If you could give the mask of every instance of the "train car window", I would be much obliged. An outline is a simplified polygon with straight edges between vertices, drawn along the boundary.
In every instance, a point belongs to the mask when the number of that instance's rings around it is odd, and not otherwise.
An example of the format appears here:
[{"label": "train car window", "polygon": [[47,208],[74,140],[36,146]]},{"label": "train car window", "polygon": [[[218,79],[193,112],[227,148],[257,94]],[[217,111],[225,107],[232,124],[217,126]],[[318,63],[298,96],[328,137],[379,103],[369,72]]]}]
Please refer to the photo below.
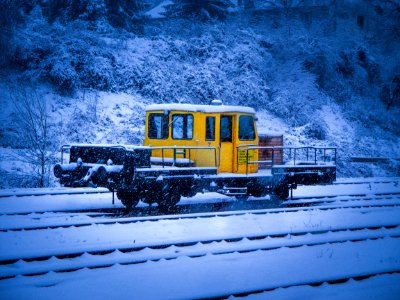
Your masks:
[{"label": "train car window", "polygon": [[167,139],[168,137],[168,116],[163,114],[155,113],[151,113],[150,115],[149,113],[148,126],[148,137],[151,139]]},{"label": "train car window", "polygon": [[232,142],[232,116],[221,116],[220,127],[220,138],[221,142]]},{"label": "train car window", "polygon": [[240,116],[239,119],[239,139],[242,140],[254,140],[255,138],[254,119],[252,116]]},{"label": "train car window", "polygon": [[193,137],[193,115],[189,114],[176,114],[172,116],[172,135],[173,139],[192,139]]},{"label": "train car window", "polygon": [[206,117],[206,140],[210,141],[214,141],[215,139],[215,117],[208,117],[210,116]]}]

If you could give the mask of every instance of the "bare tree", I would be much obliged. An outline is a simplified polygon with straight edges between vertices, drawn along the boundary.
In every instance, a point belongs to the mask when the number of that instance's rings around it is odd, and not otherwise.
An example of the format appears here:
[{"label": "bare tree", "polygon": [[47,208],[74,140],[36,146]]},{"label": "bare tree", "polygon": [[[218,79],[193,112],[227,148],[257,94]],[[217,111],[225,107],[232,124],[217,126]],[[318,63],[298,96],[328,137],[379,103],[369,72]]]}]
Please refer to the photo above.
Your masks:
[{"label": "bare tree", "polygon": [[19,153],[17,159],[32,166],[38,179],[38,187],[44,187],[49,185],[49,175],[53,162],[54,164],[55,149],[51,140],[52,136],[52,130],[46,101],[36,91],[28,90],[24,90],[14,93],[12,96],[15,110],[14,125],[20,145],[24,148]]}]

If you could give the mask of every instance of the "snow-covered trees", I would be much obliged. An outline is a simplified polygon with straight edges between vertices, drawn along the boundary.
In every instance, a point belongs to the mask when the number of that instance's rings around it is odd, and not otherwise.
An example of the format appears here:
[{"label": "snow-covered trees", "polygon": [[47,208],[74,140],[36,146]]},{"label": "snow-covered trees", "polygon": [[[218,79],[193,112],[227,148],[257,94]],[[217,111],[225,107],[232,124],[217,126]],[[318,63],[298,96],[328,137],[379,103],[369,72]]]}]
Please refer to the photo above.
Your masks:
[{"label": "snow-covered trees", "polygon": [[[71,95],[84,89],[99,91],[123,92],[138,95],[152,102],[184,102],[207,103],[212,99],[220,97],[225,103],[250,105],[258,109],[266,109],[292,126],[312,126],[308,135],[323,139],[324,124],[312,124],[320,108],[331,100],[344,106],[349,117],[360,116],[366,124],[375,122],[391,131],[395,130],[398,120],[386,125],[382,118],[375,118],[371,110],[358,107],[360,103],[373,103],[370,107],[383,107],[382,101],[391,109],[397,109],[399,61],[395,54],[399,46],[399,39],[390,39],[380,32],[366,33],[366,28],[359,28],[353,20],[339,19],[336,29],[325,30],[328,20],[315,13],[312,22],[306,25],[296,9],[288,17],[281,13],[271,14],[267,11],[251,14],[230,15],[222,22],[206,8],[222,7],[225,12],[229,10],[225,1],[176,1],[172,8],[186,18],[179,17],[155,21],[137,21],[144,30],[139,34],[128,30],[141,7],[139,1],[73,0],[67,1],[47,1],[21,11],[25,23],[15,27],[10,55],[13,66],[18,68],[17,78],[35,83],[42,81],[49,82],[61,93]],[[207,10],[206,16],[212,18],[212,22],[195,22],[191,12],[200,12],[199,8]],[[284,5],[297,5],[298,1],[278,2],[280,11]],[[122,24],[118,25],[110,20],[115,17]],[[67,4],[67,10],[60,9]]]},{"label": "snow-covered trees", "polygon": [[67,16],[72,20],[81,19],[92,21],[100,21],[98,20],[107,21],[112,27],[121,28],[131,31],[137,29],[137,22],[140,17],[141,12],[147,5],[146,1],[138,0],[72,0],[67,8],[68,14]]},{"label": "snow-covered trees", "polygon": [[376,14],[380,17],[381,27],[383,27],[386,32],[390,34],[395,34],[399,39],[400,35],[400,0],[372,0]]},{"label": "snow-covered trees", "polygon": [[115,27],[119,28],[123,28],[132,31],[139,31],[140,26],[139,22],[143,9],[147,7],[147,3],[142,0],[106,0],[107,12],[107,18],[110,24]]},{"label": "snow-covered trees", "polygon": [[[214,98],[220,98],[231,104],[250,104],[257,108],[266,108],[295,125],[305,125],[312,116],[312,112],[325,101],[320,92],[340,102],[350,99],[355,93],[363,97],[379,99],[382,84],[390,84],[381,97],[387,104],[390,94],[390,87],[395,90],[394,71],[396,67],[396,59],[392,57],[393,66],[390,73],[382,55],[362,40],[363,31],[358,36],[351,33],[331,32],[327,37],[324,28],[324,18],[313,28],[304,27],[300,19],[276,16],[269,21],[268,15],[255,17],[250,16],[230,17],[226,22],[197,22],[180,18],[165,20],[160,23],[145,23],[143,35],[139,36],[125,31],[119,31],[110,26],[100,29],[93,24],[91,12],[99,18],[102,10],[112,11],[109,2],[75,0],[70,5],[71,10],[77,2],[86,4],[75,9],[75,21],[48,21],[47,12],[38,6],[31,10],[26,18],[26,25],[17,27],[14,44],[13,63],[19,67],[23,78],[35,81],[39,79],[51,82],[61,92],[70,94],[82,88],[135,93],[158,102],[184,101],[189,102],[207,103]],[[129,7],[121,0],[120,7],[131,14],[140,6]],[[289,25],[293,34],[287,35],[286,29]]]},{"label": "snow-covered trees", "polygon": [[114,27],[129,30],[134,30],[138,19],[141,15],[142,10],[148,6],[147,2],[142,0],[72,0],[64,1],[60,0],[40,1],[27,1],[1,0],[5,2],[14,2],[15,6],[17,9],[22,9],[25,13],[29,13],[34,7],[39,7],[41,10],[43,15],[49,23],[58,22],[65,24],[72,21],[79,20],[84,20],[92,23],[92,28],[95,27],[96,23],[106,23]]},{"label": "snow-covered trees", "polygon": [[13,57],[13,63],[25,71],[22,77],[34,81],[39,79],[48,81],[54,85],[61,93],[70,93],[81,87],[95,87],[101,89],[106,89],[111,87],[112,77],[110,70],[114,58],[110,50],[103,46],[104,42],[98,39],[96,34],[92,31],[86,29],[85,23],[80,22],[76,22],[65,25],[57,22],[51,25],[42,14],[42,10],[36,7],[31,13],[27,21],[27,27],[18,29],[15,34],[15,51]]},{"label": "snow-covered trees", "polygon": [[176,0],[167,7],[166,15],[170,17],[180,17],[191,18],[195,19],[208,20],[214,18],[220,19],[225,18],[228,12],[228,9],[233,7],[233,3],[229,0]]},{"label": "snow-covered trees", "polygon": [[10,60],[13,53],[13,41],[14,31],[17,24],[22,21],[22,17],[20,9],[19,1],[15,0],[0,0],[0,68],[8,64]]}]

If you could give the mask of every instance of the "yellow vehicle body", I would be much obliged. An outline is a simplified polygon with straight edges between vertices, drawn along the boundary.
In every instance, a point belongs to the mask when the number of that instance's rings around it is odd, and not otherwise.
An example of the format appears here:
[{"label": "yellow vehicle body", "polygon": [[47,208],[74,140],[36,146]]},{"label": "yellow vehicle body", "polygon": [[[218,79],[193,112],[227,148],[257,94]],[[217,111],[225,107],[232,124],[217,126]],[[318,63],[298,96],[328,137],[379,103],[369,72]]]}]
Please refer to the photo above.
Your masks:
[{"label": "yellow vehicle body", "polygon": [[216,105],[165,104],[157,104],[146,107],[146,131],[144,145],[154,147],[152,151],[152,161],[162,164],[170,162],[174,165],[201,167],[217,167],[218,173],[237,173],[242,174],[258,172],[257,163],[251,164],[245,163],[258,160],[258,150],[246,150],[239,147],[249,145],[258,146],[258,137],[255,120],[255,112],[251,107]]}]

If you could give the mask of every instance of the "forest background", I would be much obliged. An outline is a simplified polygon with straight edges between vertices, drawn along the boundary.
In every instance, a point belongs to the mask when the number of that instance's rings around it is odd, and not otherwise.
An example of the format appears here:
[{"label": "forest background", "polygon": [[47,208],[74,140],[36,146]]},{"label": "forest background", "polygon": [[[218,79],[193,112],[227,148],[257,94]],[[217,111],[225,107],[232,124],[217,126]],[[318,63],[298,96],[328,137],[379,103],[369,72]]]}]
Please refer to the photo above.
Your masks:
[{"label": "forest background", "polygon": [[[0,188],[52,186],[56,185],[50,169],[58,158],[61,145],[71,143],[108,143],[141,144],[144,133],[144,106],[153,103],[185,103],[208,104],[213,99],[221,99],[225,104],[253,106],[258,112],[258,129],[262,132],[285,134],[285,145],[333,146],[338,148],[338,176],[400,176],[400,0],[353,0],[339,1],[253,0],[177,0],[173,1],[139,0],[0,0],[0,177]],[[386,158],[383,162],[371,164],[351,162],[353,156]]]}]

